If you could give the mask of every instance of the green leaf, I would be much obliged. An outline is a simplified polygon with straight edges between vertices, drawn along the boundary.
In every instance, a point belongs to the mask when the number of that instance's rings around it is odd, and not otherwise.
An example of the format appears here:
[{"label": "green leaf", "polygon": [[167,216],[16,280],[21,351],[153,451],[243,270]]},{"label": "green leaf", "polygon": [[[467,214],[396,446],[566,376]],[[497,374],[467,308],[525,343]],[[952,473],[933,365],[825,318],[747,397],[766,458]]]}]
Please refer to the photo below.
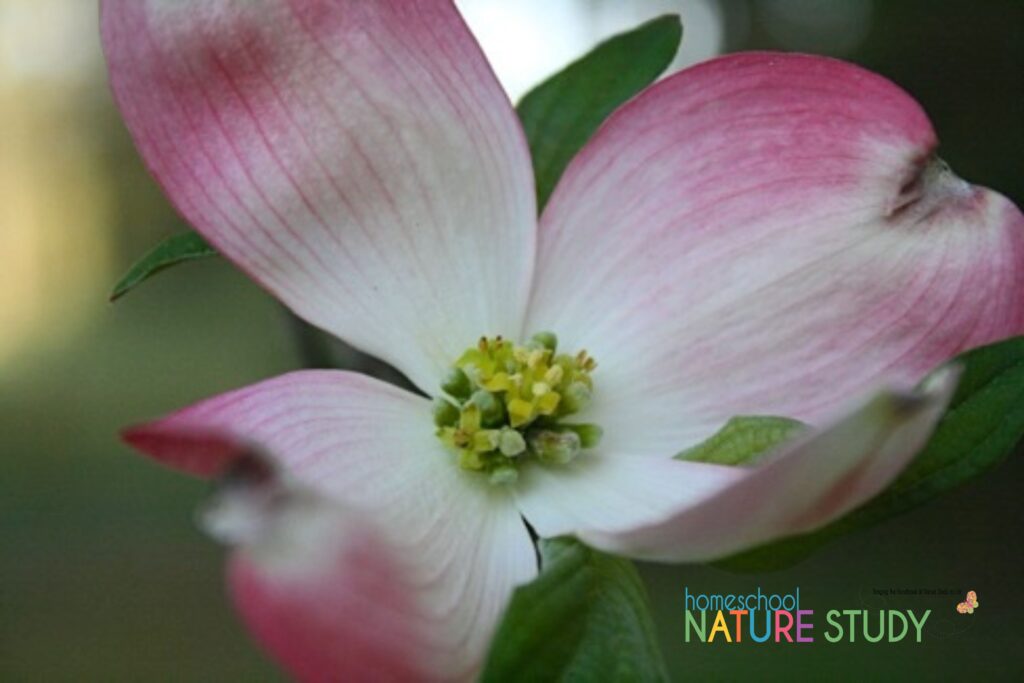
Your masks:
[{"label": "green leaf", "polygon": [[739,571],[761,571],[780,568],[798,561],[837,536],[872,525],[918,506],[979,476],[1018,450],[1024,436],[1024,337],[1018,337],[966,352],[955,360],[964,369],[961,381],[948,409],[925,448],[890,486],[878,496],[849,514],[817,531],[775,542],[723,560],[718,566]]},{"label": "green leaf", "polygon": [[494,638],[482,678],[484,682],[537,680],[606,681],[667,681],[668,677],[649,614],[646,592],[631,562],[595,551],[573,540],[563,538],[539,541],[543,570],[536,580],[517,589]]},{"label": "green leaf", "polygon": [[213,256],[218,253],[196,232],[185,232],[167,238],[138,260],[118,282],[109,296],[113,302],[159,271],[182,262]]},{"label": "green leaf", "polygon": [[589,53],[529,92],[518,105],[517,110],[524,127],[533,159],[538,205],[543,207],[567,165],[611,112],[655,80],[673,60],[681,40],[682,27],[677,15],[667,15],[648,22],[633,30],[616,36],[599,45]]},{"label": "green leaf", "polygon": [[801,422],[787,418],[764,416],[738,416],[730,419],[718,432],[702,443],[676,455],[675,459],[726,465],[753,465],[774,447],[795,436],[806,427]]}]

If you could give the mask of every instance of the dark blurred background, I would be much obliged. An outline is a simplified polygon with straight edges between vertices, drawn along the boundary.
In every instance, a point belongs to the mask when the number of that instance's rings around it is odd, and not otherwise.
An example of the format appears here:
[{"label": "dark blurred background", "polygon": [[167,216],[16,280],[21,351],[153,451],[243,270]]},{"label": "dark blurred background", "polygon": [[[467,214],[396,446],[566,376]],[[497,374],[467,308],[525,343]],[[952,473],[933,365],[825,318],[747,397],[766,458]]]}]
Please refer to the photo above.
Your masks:
[{"label": "dark blurred background", "polygon": [[[114,305],[105,303],[110,286],[131,261],[165,235],[184,229],[140,164],[108,94],[96,31],[96,8],[87,0],[0,0],[0,681],[279,680],[279,676],[238,625],[222,592],[221,550],[199,533],[191,518],[206,485],[162,470],[130,453],[115,437],[120,426],[167,412],[191,401],[298,367],[296,346],[280,306],[224,263],[216,260],[175,268]],[[644,567],[673,677],[730,680],[742,675],[791,680],[1024,679],[1024,591],[1021,587],[1024,467],[1017,457],[995,472],[927,507],[872,530],[841,539],[791,570],[747,577],[704,567]],[[923,102],[943,140],[942,155],[960,175],[1024,202],[1024,3],[1014,0],[778,0],[774,1],[712,0],[466,0],[460,4],[514,98],[599,39],[668,10],[682,12],[686,29],[681,64],[740,49],[767,48],[815,52],[848,58],[892,78]],[[826,609],[933,609],[923,643],[769,646],[683,644],[682,587],[696,593],[800,590],[804,607],[815,609],[820,622]],[[982,605],[972,617],[956,615],[952,597],[880,598],[878,588],[975,589]]]}]

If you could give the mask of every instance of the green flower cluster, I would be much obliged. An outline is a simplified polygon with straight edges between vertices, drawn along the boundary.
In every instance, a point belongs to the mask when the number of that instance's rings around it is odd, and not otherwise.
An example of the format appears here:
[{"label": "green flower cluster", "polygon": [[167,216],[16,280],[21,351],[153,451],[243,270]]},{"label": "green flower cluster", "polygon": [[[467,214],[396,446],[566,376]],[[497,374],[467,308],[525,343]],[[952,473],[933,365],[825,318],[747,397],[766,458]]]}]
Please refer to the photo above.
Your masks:
[{"label": "green flower cluster", "polygon": [[529,458],[548,464],[567,464],[583,450],[598,445],[602,431],[596,424],[567,424],[562,420],[583,410],[591,400],[593,385],[591,374],[598,364],[585,350],[573,355],[557,354],[557,339],[553,333],[538,333],[524,345],[517,345],[499,337],[482,337],[476,346],[466,350],[455,363],[441,387],[445,395],[435,401],[434,416],[439,438],[458,454],[458,464],[464,469],[487,474],[493,483],[511,483],[517,480],[519,463]]}]

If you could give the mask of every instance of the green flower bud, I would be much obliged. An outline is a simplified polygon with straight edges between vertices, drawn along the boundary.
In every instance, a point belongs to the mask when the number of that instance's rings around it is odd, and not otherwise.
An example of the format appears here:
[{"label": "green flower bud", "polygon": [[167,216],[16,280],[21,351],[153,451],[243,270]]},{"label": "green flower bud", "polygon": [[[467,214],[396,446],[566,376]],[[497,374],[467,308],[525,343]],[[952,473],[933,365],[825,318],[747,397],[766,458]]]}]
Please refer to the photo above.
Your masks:
[{"label": "green flower bud", "polygon": [[501,431],[499,439],[499,449],[503,455],[510,457],[514,457],[523,453],[527,447],[525,440],[519,432],[510,428],[506,428]]},{"label": "green flower bud", "polygon": [[508,465],[501,465],[490,472],[489,477],[490,484],[514,484],[518,479],[518,471],[514,466]]},{"label": "green flower bud", "polygon": [[559,432],[545,429],[530,433],[528,437],[531,450],[542,463],[563,465],[572,461],[579,453],[581,449],[581,439],[574,431]]},{"label": "green flower bud", "polygon": [[535,348],[544,348],[554,354],[557,348],[557,336],[551,332],[540,332],[533,335],[530,340],[528,346]]},{"label": "green flower bud", "polygon": [[588,407],[591,401],[591,390],[585,383],[576,381],[571,383],[565,390],[562,396],[558,411],[560,415],[569,415],[577,413]]},{"label": "green flower bud", "polygon": [[458,423],[460,416],[459,408],[443,398],[438,397],[433,400],[433,415],[434,423],[439,427],[451,427]]},{"label": "green flower bud", "polygon": [[466,400],[472,392],[472,385],[467,375],[460,368],[452,368],[446,375],[441,385],[442,390],[453,398],[462,401]]},{"label": "green flower bud", "polygon": [[596,447],[600,442],[603,435],[603,430],[599,425],[593,424],[580,424],[576,425],[561,425],[561,430],[574,432],[580,439],[582,449],[588,449]]},{"label": "green flower bud", "polygon": [[506,409],[504,402],[500,400],[493,394],[485,390],[479,390],[472,394],[470,401],[479,408],[481,417],[481,424],[486,427],[499,427],[505,424],[507,417]]}]

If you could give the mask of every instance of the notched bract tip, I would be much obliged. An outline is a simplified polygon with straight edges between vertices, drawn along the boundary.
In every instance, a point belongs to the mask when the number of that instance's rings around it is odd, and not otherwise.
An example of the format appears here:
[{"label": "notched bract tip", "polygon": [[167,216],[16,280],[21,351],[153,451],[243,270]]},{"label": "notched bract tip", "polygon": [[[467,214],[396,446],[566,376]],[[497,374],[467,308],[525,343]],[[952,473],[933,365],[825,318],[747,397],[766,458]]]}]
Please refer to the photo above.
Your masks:
[{"label": "notched bract tip", "polygon": [[198,524],[206,533],[224,544],[241,549],[249,558],[258,562],[263,569],[290,574],[312,571],[327,566],[336,552],[348,544],[350,534],[356,529],[371,529],[370,521],[304,485],[290,480],[273,461],[253,451],[241,458],[216,482],[213,493],[197,511]]},{"label": "notched bract tip", "polygon": [[212,495],[202,504],[197,512],[197,521],[200,528],[217,540],[228,545],[239,545],[255,543],[260,537],[266,534],[268,521],[284,503],[289,494],[282,482],[277,466],[267,458],[252,450],[236,460],[215,483]]},{"label": "notched bract tip", "polygon": [[946,162],[934,154],[930,155],[915,163],[886,214],[888,220],[906,220],[917,223],[929,220],[947,209],[963,206],[972,206],[978,191],[969,183],[957,176]]}]

